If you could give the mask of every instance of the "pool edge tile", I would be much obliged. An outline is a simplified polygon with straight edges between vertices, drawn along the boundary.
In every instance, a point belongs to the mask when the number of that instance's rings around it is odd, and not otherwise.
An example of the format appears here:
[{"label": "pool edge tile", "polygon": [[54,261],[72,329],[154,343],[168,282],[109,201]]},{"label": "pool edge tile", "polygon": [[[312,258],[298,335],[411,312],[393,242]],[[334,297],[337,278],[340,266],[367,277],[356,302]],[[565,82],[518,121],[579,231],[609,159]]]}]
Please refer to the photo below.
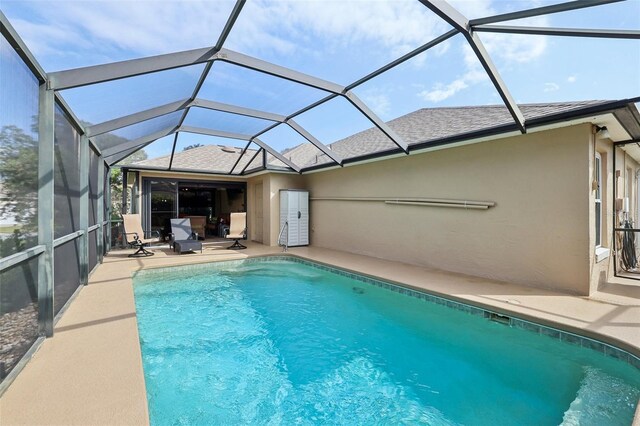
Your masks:
[{"label": "pool edge tile", "polygon": [[211,262],[146,269],[136,271],[132,274],[132,278],[159,275],[178,268],[191,271],[206,270],[219,270],[238,265],[260,262],[292,262],[301,264],[349,278],[358,281],[431,303],[450,308],[475,316],[481,316],[488,320],[492,320],[495,315],[510,318],[506,326],[515,327],[529,332],[546,336],[570,345],[582,347],[621,361],[640,369],[640,358],[625,350],[604,342],[546,325],[541,324],[509,314],[504,314],[494,311],[437,295],[422,289],[417,289],[411,286],[356,272],[304,258],[293,254],[272,254],[251,257],[243,259],[225,260]]}]

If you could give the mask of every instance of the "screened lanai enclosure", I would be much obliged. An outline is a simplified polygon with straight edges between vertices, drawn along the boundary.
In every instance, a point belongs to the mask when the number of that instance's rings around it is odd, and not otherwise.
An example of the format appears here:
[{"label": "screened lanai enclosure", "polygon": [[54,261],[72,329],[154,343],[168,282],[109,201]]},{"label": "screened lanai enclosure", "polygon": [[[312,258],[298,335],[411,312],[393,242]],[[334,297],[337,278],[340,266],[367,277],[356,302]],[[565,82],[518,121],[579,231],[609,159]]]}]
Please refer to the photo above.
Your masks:
[{"label": "screened lanai enclosure", "polygon": [[[470,138],[507,132],[524,133],[535,126],[591,112],[595,114],[638,102],[638,18],[621,19],[633,4],[609,0],[550,2],[525,10],[525,2],[503,2],[486,10],[466,2],[429,1],[368,2],[246,2],[205,2],[205,8],[216,8],[216,20],[185,22],[182,12],[197,16],[197,11],[180,2],[80,2],[58,11],[42,11],[43,2],[2,2],[1,26],[0,108],[0,272],[0,373],[3,391],[42,341],[53,334],[54,324],[111,247],[109,219],[122,212],[111,211],[111,171],[121,168],[186,173],[245,179],[258,173],[305,173],[390,156],[402,156]],[[499,104],[492,116],[469,115],[464,128],[451,127],[435,112],[414,119],[434,122],[442,130],[428,135],[403,131],[394,120],[425,107],[433,106],[463,90],[472,90],[471,105]],[[50,63],[43,68],[38,59],[52,53],[37,40],[71,34],[74,21],[81,28],[104,27],[121,50],[107,49],[94,55],[59,53],[70,65]],[[151,23],[176,36],[176,43],[153,43],[158,34],[146,34],[139,28],[119,28],[112,11],[130,9],[135,17],[154,9],[163,22]],[[575,70],[565,63],[553,69],[512,68],[523,63],[543,45],[576,59]],[[611,100],[579,104],[565,110],[526,107],[554,93],[578,100],[598,98]],[[573,82],[580,76],[605,75],[589,94],[560,93],[558,80]],[[40,31],[23,16],[31,8],[32,16],[53,17],[66,24]],[[447,84],[438,84],[432,77],[437,71],[460,77]],[[136,55],[136,43],[153,45],[151,56]],[[277,37],[279,26],[295,28],[292,40]],[[574,26],[561,27],[550,25],[552,15],[571,21]],[[334,42],[323,50],[316,39],[321,35],[332,37]],[[98,46],[102,40],[94,34],[77,43]],[[627,81],[625,92],[618,92],[605,83]],[[527,87],[515,84],[516,74],[527,75]],[[585,40],[569,52],[566,39]],[[253,48],[264,35],[268,49]],[[356,134],[363,143],[350,143]],[[628,55],[607,54],[626,50]]]}]

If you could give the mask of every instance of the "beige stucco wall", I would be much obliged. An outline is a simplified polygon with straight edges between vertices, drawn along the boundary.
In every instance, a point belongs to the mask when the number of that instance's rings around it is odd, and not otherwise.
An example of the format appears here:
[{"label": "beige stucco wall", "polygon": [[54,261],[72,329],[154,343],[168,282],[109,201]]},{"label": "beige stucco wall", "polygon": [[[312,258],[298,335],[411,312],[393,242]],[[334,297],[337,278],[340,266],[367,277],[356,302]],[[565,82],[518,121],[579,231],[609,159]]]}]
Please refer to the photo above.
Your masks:
[{"label": "beige stucco wall", "polygon": [[[261,183],[263,186],[263,234],[262,243],[266,245],[276,246],[279,229],[279,193],[280,189],[304,189],[303,179],[299,174],[283,173],[270,173],[249,178],[247,182],[248,194],[248,209],[249,223],[254,225],[249,229],[255,229],[255,187]],[[249,234],[249,238],[253,240],[255,235],[250,230]]]},{"label": "beige stucco wall", "polygon": [[[269,226],[268,220],[269,216],[269,205],[267,196],[269,187],[269,180],[270,178],[268,174],[265,174],[247,179],[247,207],[248,239],[254,241],[258,240],[260,242],[268,241],[267,230]],[[256,200],[255,196],[256,186],[262,184],[263,191],[262,196],[263,203],[262,208],[263,213],[262,224],[263,233],[262,238],[258,239],[255,232],[257,225],[257,219],[255,214],[256,208]]]},{"label": "beige stucco wall", "polygon": [[305,175],[305,185],[312,197],[340,197],[437,198],[492,201],[497,205],[485,211],[435,207],[387,205],[382,202],[338,201],[311,201],[311,245],[329,247],[372,256],[533,286],[552,288],[587,295],[590,289],[589,265],[590,261],[590,190],[590,125],[581,125],[504,139]]},{"label": "beige stucco wall", "polygon": [[[580,294],[590,294],[613,273],[613,256],[596,263],[594,246],[595,234],[594,193],[591,188],[594,145],[590,125],[586,124],[514,137],[302,175],[287,173],[263,173],[247,179],[248,238],[253,240],[256,227],[255,206],[255,186],[262,183],[262,242],[275,247],[279,230],[279,189],[309,189],[311,194],[311,245],[338,249],[371,256],[533,286],[549,288]],[[491,201],[497,205],[485,211],[434,207],[387,205],[382,202],[313,200],[314,197],[444,198],[449,199]],[[603,199],[605,246],[612,247],[613,159],[611,142],[598,140],[594,148],[601,152],[605,169]],[[198,175],[172,175],[172,177],[223,180],[244,180]],[[167,177],[165,173],[144,173],[144,176]]]},{"label": "beige stucco wall", "polygon": [[270,178],[269,193],[270,217],[268,221],[269,223],[269,238],[264,240],[265,244],[269,241],[269,245],[274,246],[278,244],[277,240],[279,232],[279,214],[280,210],[279,206],[280,202],[279,197],[279,191],[282,189],[304,189],[306,188],[303,177],[297,174],[272,174]]}]

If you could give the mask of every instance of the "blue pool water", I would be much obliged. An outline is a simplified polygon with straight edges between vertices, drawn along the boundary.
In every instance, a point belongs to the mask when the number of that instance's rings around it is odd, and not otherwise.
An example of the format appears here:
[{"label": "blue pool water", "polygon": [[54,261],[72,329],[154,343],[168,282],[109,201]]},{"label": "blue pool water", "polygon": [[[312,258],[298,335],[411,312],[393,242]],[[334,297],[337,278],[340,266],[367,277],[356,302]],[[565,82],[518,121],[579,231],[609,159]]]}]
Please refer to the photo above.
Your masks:
[{"label": "blue pool water", "polygon": [[141,273],[133,279],[151,425],[268,424],[297,424],[560,425],[630,425],[640,393],[640,372],[630,365],[590,350],[392,291],[303,264],[280,260],[245,263],[224,263],[193,269],[174,268],[160,273]]}]

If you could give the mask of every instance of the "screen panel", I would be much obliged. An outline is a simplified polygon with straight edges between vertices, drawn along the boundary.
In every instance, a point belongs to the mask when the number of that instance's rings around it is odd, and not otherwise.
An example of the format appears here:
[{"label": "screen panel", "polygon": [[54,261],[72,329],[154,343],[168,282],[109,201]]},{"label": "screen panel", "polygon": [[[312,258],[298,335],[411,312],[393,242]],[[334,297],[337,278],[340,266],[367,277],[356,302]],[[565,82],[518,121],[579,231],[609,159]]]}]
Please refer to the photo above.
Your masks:
[{"label": "screen panel", "polygon": [[126,0],[110,1],[96,0],[43,2],[42,1],[2,1],[2,10],[25,40],[26,44],[34,49],[39,61],[47,72],[133,59],[214,45],[222,30],[235,4],[235,0],[222,0],[198,2],[194,1],[170,0],[154,1]]},{"label": "screen panel", "polygon": [[0,341],[2,345],[0,349],[0,382],[6,377],[38,338],[38,300],[37,296],[38,276],[38,258],[34,257],[0,272]]},{"label": "screen panel", "polygon": [[[582,38],[578,44],[575,38],[528,35],[494,34],[480,33],[480,39],[494,52],[496,66],[518,104],[545,103],[591,100],[595,99],[604,100],[622,99],[640,96],[640,80],[637,75],[640,64],[640,40],[633,40]],[[515,44],[529,47],[519,53],[504,47]],[[615,58],[615,66],[606,65],[607,58]],[[559,60],[571,51],[571,61]],[[594,52],[607,52],[600,55],[594,56]]]},{"label": "screen panel", "polygon": [[80,284],[79,240],[77,238],[59,246],[54,249],[54,315],[57,315],[76,290]]},{"label": "screen panel", "polygon": [[91,272],[96,266],[98,262],[97,249],[97,234],[98,236],[97,230],[93,230],[95,231],[90,232],[88,238],[88,247],[89,251],[88,266],[88,271]]},{"label": "screen panel", "polygon": [[78,118],[87,125],[97,124],[177,101],[189,98],[192,94],[204,68],[204,63],[191,66],[152,73],[61,91],[62,95]]},{"label": "screen panel", "polygon": [[[116,164],[117,166],[134,165],[138,165],[142,167],[165,169],[169,167],[172,152],[174,144],[175,135],[173,134],[159,139],[151,143],[136,151]],[[124,151],[123,155],[127,153]]]},{"label": "screen panel", "polygon": [[284,115],[290,114],[327,96],[330,93],[297,83],[223,62],[217,61],[213,66],[198,95],[198,98]]},{"label": "screen panel", "polygon": [[[377,128],[373,126],[372,122],[359,112],[356,108],[343,98],[336,98],[295,118],[295,120],[318,139],[345,159],[396,149],[397,145]],[[322,156],[319,161],[327,161]],[[329,121],[332,125],[326,126]]]},{"label": "screen panel", "polygon": [[[248,159],[249,163],[245,168],[241,169],[246,173],[250,173],[257,170],[264,169],[265,165],[265,151],[258,147],[255,152],[251,153],[251,158]],[[280,162],[279,164],[285,165]]]},{"label": "screen panel", "polygon": [[38,146],[38,132],[37,125],[39,94],[39,82],[16,52],[2,35],[0,35],[0,55],[2,59],[0,70],[0,97],[1,101],[0,126],[0,258],[37,245]]},{"label": "screen panel", "polygon": [[[331,163],[332,159],[289,126],[284,123],[267,132],[260,136],[259,139],[266,143],[281,154],[286,158],[301,168],[307,167],[318,164]],[[267,159],[267,163],[272,166],[283,167],[289,167],[269,153]]]},{"label": "screen panel", "polygon": [[204,128],[221,131],[242,134],[252,136],[275,123],[272,121],[235,114],[197,107],[190,108],[183,125]]},{"label": "screen panel", "polygon": [[260,151],[262,148],[254,143],[251,143],[246,150],[240,159],[235,167],[231,171],[231,175],[239,175],[245,170],[254,169],[258,167],[262,167],[262,155]]},{"label": "screen panel", "polygon": [[68,118],[60,107],[56,105],[55,110],[54,179],[54,238],[58,238],[79,230],[80,210],[80,173],[79,166],[80,136],[77,130],[71,124]]},{"label": "screen panel", "polygon": [[273,3],[259,2],[247,2],[226,43],[229,48],[299,71],[343,85],[348,84],[425,43],[448,29],[448,24],[417,1],[405,0],[366,2],[356,0],[315,2],[290,0]]},{"label": "screen panel", "polygon": [[498,104],[502,102],[500,97],[467,41],[462,35],[457,35],[353,89],[353,91],[363,101],[385,122],[425,108]]},{"label": "screen panel", "polygon": [[148,136],[166,129],[176,127],[179,123],[183,114],[182,110],[171,113],[129,126],[107,133],[95,136],[92,139],[101,150],[112,148],[116,148],[120,145],[124,143]]},{"label": "screen panel", "polygon": [[221,173],[225,174],[230,173],[232,168],[239,158],[243,150],[247,145],[247,141],[196,134],[185,132],[180,132],[176,146],[172,166],[172,170],[179,170],[200,171],[214,173]]}]

